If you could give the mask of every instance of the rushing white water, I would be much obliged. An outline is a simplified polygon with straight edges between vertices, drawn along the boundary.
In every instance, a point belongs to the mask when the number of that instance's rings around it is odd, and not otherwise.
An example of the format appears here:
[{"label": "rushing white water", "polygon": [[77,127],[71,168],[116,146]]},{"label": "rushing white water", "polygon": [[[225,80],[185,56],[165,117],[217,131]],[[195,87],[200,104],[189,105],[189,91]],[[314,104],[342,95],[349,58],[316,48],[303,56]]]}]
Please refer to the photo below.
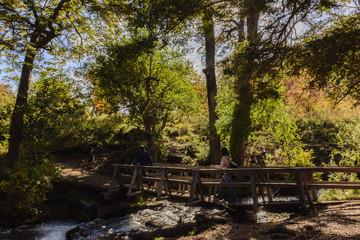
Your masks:
[{"label": "rushing white water", "polygon": [[51,221],[37,225],[32,225],[19,227],[19,228],[6,231],[0,231],[0,239],[13,240],[62,240],[66,239],[66,231],[73,228],[77,226],[78,222],[70,220],[68,221]]},{"label": "rushing white water", "polygon": [[161,226],[174,226],[180,221],[184,223],[192,221],[197,213],[208,213],[220,215],[226,214],[226,211],[204,209],[200,207],[191,207],[187,206],[183,203],[173,203],[165,200],[160,206],[153,209],[144,209],[120,218],[104,219],[98,219],[85,223],[77,223],[74,221],[59,221],[47,222],[40,225],[24,227],[0,233],[0,239],[7,239],[11,240],[16,239],[33,240],[65,240],[67,231],[78,226],[78,230],[76,231],[75,238],[79,240],[86,239],[94,239],[108,234],[117,233],[126,233],[134,230],[150,228]]},{"label": "rushing white water", "polygon": [[165,201],[160,206],[153,209],[144,209],[120,218],[106,219],[107,220],[100,219],[84,224],[79,225],[81,230],[77,232],[77,239],[91,239],[114,233],[124,233],[140,229],[140,230],[145,229],[162,226],[174,226],[180,221],[184,223],[192,221],[197,213],[208,213],[222,215],[227,213],[224,211],[206,209],[199,207],[191,207],[187,206],[183,203],[176,203]]},{"label": "rushing white water", "polygon": [[[102,219],[98,219],[85,223],[79,223],[75,221],[53,221],[33,226],[26,226],[8,231],[0,231],[0,239],[13,240],[66,240],[66,232],[71,229],[78,227],[74,237],[78,240],[93,239],[110,234],[118,234],[125,233],[136,230],[142,230],[154,228],[162,226],[173,226],[181,222],[186,223],[192,221],[198,213],[226,216],[227,214],[226,210],[208,209],[197,207],[190,207],[182,203],[175,203],[164,200],[160,206],[153,208],[144,209],[120,218]],[[259,212],[257,218],[257,222],[281,221],[288,218],[289,214],[270,214],[266,212]],[[123,239],[129,239],[126,235]],[[251,201],[246,199],[243,201]]]}]

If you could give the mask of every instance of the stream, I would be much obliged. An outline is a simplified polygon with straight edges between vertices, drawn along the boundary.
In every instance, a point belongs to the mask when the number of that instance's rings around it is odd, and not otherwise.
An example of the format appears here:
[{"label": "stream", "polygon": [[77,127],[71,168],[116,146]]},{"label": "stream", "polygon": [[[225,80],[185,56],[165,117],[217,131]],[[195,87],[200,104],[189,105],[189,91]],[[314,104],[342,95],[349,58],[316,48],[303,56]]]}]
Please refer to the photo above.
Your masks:
[{"label": "stream", "polygon": [[[9,240],[66,240],[66,232],[71,229],[77,228],[75,239],[81,240],[86,239],[95,239],[110,234],[114,234],[124,235],[123,239],[131,239],[124,234],[132,231],[149,229],[164,226],[173,226],[180,222],[186,223],[194,220],[197,213],[227,216],[226,210],[210,209],[199,207],[190,207],[183,203],[176,203],[168,201],[163,201],[161,205],[153,209],[143,209],[123,217],[106,219],[99,218],[89,222],[78,222],[73,220],[59,221],[51,221],[36,225],[30,225],[22,226],[16,229],[6,230],[0,228],[0,239]],[[276,214],[260,211],[257,215],[257,222],[280,221],[287,220],[290,214]],[[246,199],[243,201],[251,201]]]}]

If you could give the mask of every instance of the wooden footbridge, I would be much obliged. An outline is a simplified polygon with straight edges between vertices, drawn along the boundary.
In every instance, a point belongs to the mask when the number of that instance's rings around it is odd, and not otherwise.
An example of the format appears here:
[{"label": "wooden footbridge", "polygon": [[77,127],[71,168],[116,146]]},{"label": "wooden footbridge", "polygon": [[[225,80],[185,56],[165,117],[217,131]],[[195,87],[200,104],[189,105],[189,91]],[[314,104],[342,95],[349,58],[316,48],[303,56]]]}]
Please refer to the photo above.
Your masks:
[{"label": "wooden footbridge", "polygon": [[[294,188],[298,195],[298,199],[299,209],[304,212],[310,207],[314,207],[314,203],[318,202],[317,189],[360,189],[360,182],[340,181],[336,182],[330,181],[317,180],[315,176],[319,175],[339,172],[360,174],[360,167],[266,167],[262,168],[258,167],[247,167],[232,169],[215,169],[203,166],[174,165],[164,164],[159,164],[152,166],[145,166],[121,164],[114,164],[114,172],[111,186],[111,190],[118,188],[128,188],[128,195],[147,192],[149,191],[156,194],[158,201],[165,195],[170,196],[180,196],[188,198],[189,206],[198,201],[213,201],[213,196],[217,193],[219,186],[226,187],[242,188],[246,187],[251,189],[252,205],[254,212],[258,212],[260,205],[274,204],[273,189]],[[220,178],[225,173],[229,173],[233,175],[232,182],[224,183],[220,183]],[[263,201],[258,201],[260,196]],[[146,176],[142,173],[146,170]],[[150,188],[147,183],[151,184]]]}]

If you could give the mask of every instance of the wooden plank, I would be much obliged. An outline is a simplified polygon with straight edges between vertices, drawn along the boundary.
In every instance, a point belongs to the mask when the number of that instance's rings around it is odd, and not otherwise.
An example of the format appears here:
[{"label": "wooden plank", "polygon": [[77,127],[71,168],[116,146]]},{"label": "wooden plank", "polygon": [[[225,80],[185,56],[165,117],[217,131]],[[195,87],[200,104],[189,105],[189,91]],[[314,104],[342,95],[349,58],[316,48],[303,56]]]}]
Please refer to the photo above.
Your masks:
[{"label": "wooden plank", "polygon": [[[187,184],[183,184],[183,194],[185,194],[185,192],[190,191],[190,187],[189,186],[191,185]],[[188,172],[184,172],[184,177],[189,177],[189,173]]]},{"label": "wooden plank", "polygon": [[[211,196],[213,195],[213,191],[215,191],[215,186],[209,186],[208,197],[208,202],[212,201],[211,200]],[[214,178],[214,174],[211,174],[211,178]]]},{"label": "wooden plank", "polygon": [[[178,188],[177,193],[178,194],[182,193],[182,188],[183,184],[179,183],[181,184],[178,184]],[[184,174],[184,173],[182,170],[180,173],[181,178],[183,176]]]},{"label": "wooden plank", "polygon": [[133,173],[133,176],[131,181],[130,186],[128,190],[128,194],[131,194],[133,188],[137,178],[138,171],[138,167],[136,165]]},{"label": "wooden plank", "polygon": [[204,197],[202,189],[201,175],[199,175],[198,180],[198,186],[200,197],[201,202],[204,202]]},{"label": "wooden plank", "polygon": [[[245,181],[247,182],[229,182],[225,183],[215,182],[202,182],[202,185],[205,186],[214,186],[218,187],[220,186],[227,187],[231,186],[236,187],[242,187],[251,186],[251,182],[249,181]],[[296,188],[297,186],[298,185],[294,182],[260,182],[261,186],[265,187],[267,186],[277,188]]]},{"label": "wooden plank", "polygon": [[263,202],[264,206],[266,202],[265,200],[263,188],[261,185],[260,179],[259,178],[256,172],[255,171],[255,176],[257,181],[260,192]]},{"label": "wooden plank", "polygon": [[197,179],[199,174],[199,170],[193,170],[193,180],[191,185],[190,194],[189,201],[189,205],[192,206],[194,199],[195,192],[197,183]]},{"label": "wooden plank", "polygon": [[251,183],[251,188],[253,203],[253,209],[254,213],[257,213],[259,209],[259,205],[257,192],[255,191],[257,191],[256,186],[256,175],[255,177],[256,172],[255,171],[251,171],[250,175]]},{"label": "wooden plank", "polygon": [[165,168],[165,189],[168,195],[171,196],[171,190],[169,184],[170,183],[168,175],[168,172]]},{"label": "wooden plank", "polygon": [[313,187],[317,189],[360,189],[360,183],[352,182],[318,182],[314,181],[316,182],[308,182],[308,186]]},{"label": "wooden plank", "polygon": [[161,179],[158,187],[157,196],[156,200],[159,201],[161,198],[162,189],[164,184],[166,171],[164,167],[162,170],[161,168]]},{"label": "wooden plank", "polygon": [[303,182],[301,176],[300,170],[299,170],[295,172],[295,177],[297,184],[298,194],[299,192],[300,209],[302,212],[306,212],[306,204],[304,190],[303,186]]},{"label": "wooden plank", "polygon": [[151,177],[145,176],[147,177],[142,177],[143,180],[148,180],[153,181],[157,182],[155,181],[160,181],[161,179],[161,175],[158,176],[160,177]]},{"label": "wooden plank", "polygon": [[123,175],[122,173],[118,175],[122,175],[120,176],[124,179],[132,179],[132,175],[124,174]]},{"label": "wooden plank", "polygon": [[[318,201],[318,198],[317,193],[315,188],[308,185],[310,189],[312,195],[312,199],[316,202]],[[314,180],[313,172],[306,172],[308,173],[304,173],[306,178],[307,183],[315,181]]]},{"label": "wooden plank", "polygon": [[[266,189],[267,187],[267,194],[269,202],[273,202],[273,195],[272,191],[271,186],[267,186]],[[270,175],[267,171],[266,174],[265,172],[263,176],[264,180],[264,181],[269,180],[270,180]]]},{"label": "wooden plank", "polygon": [[316,209],[313,203],[313,201],[310,195],[310,190],[307,184],[305,176],[303,171],[300,172],[302,180],[303,181],[306,192],[307,197],[310,203],[310,205],[315,211],[316,213]]},{"label": "wooden plank", "polygon": [[[112,179],[110,183],[109,191],[110,193],[115,191],[116,187],[116,183],[118,183],[120,187],[120,188],[124,188],[124,183],[122,177],[121,179],[121,175],[118,170],[118,167],[115,166]],[[117,176],[119,175],[120,177]]]}]

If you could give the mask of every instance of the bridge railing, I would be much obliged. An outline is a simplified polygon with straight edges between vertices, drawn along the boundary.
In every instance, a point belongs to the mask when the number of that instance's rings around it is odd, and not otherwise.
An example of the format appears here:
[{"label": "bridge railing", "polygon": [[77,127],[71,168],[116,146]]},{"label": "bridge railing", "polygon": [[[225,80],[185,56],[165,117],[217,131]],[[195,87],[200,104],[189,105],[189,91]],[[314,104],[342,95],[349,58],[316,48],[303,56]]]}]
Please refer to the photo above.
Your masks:
[{"label": "bridge railing", "polygon": [[[127,187],[129,195],[133,194],[134,187],[142,192],[147,191],[151,191],[156,192],[158,201],[163,194],[168,195],[181,195],[189,198],[189,204],[192,205],[195,200],[202,201],[206,200],[211,201],[212,196],[216,194],[219,187],[250,187],[252,196],[254,212],[259,210],[259,193],[262,198],[262,204],[266,204],[265,194],[268,202],[273,202],[273,197],[272,190],[275,188],[293,188],[297,189],[299,198],[300,210],[305,211],[307,207],[307,202],[311,205],[318,200],[316,190],[333,188],[338,189],[360,189],[360,182],[341,181],[335,182],[317,180],[314,176],[316,172],[321,174],[334,172],[355,173],[360,174],[360,167],[257,167],[248,167],[232,169],[215,169],[204,166],[195,166],[166,164],[162,164],[151,166],[147,166],[120,164],[114,164],[114,171],[112,185],[113,189],[118,184],[120,188]],[[233,182],[224,183],[220,183],[220,178],[225,172],[233,175]],[[151,183],[151,188],[145,187],[147,182]]]}]

